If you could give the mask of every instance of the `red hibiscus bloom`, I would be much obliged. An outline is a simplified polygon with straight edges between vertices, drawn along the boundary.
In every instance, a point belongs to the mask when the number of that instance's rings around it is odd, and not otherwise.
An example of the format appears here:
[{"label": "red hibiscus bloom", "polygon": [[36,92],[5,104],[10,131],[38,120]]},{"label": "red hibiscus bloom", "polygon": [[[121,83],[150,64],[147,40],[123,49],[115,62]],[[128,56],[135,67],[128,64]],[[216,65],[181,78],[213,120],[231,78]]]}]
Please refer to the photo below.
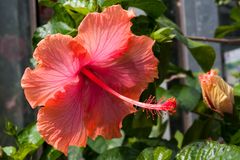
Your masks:
[{"label": "red hibiscus bloom", "polygon": [[159,76],[157,70],[158,60],[153,56],[152,47],[155,41],[145,36],[136,36],[131,33],[130,28],[132,24],[129,20],[134,17],[134,13],[123,10],[119,5],[116,5],[105,9],[102,13],[92,13],[86,16],[78,28],[78,35],[74,38],[62,34],[50,35],[40,42],[33,55],[38,63],[37,67],[33,70],[27,68],[23,76],[21,84],[24,89],[25,95],[30,104],[34,108],[37,106],[45,106],[40,108],[37,121],[37,127],[43,138],[57,149],[67,154],[68,147],[72,145],[77,146],[86,146],[87,137],[94,139],[99,135],[107,139],[121,136],[120,131],[122,121],[125,116],[136,111],[133,104],[143,108],[156,111],[167,110],[173,111],[176,105],[175,99],[171,99],[163,104],[159,103],[155,104],[145,103],[138,102],[139,96],[149,83]]}]

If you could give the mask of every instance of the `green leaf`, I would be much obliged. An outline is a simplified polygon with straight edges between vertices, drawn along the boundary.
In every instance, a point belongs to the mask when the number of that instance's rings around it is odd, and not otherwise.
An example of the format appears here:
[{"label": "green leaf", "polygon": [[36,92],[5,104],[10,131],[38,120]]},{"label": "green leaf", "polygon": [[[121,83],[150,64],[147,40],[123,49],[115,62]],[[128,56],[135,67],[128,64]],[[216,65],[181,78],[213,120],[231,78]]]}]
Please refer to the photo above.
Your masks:
[{"label": "green leaf", "polygon": [[231,0],[215,0],[218,5],[225,5],[231,2]]},{"label": "green leaf", "polygon": [[171,54],[172,44],[170,43],[163,43],[165,44],[159,43],[155,43],[153,47],[153,49],[155,56],[159,58],[159,62],[160,61],[162,62],[158,64],[158,74],[159,78],[158,80],[158,84],[161,84],[164,80],[166,78],[169,65]]},{"label": "green leaf", "polygon": [[[234,112],[233,113],[234,117],[238,123],[240,120],[240,96],[237,95],[235,96],[234,97],[235,104],[233,110],[234,108]],[[236,95],[235,91],[236,92],[234,87],[234,95],[235,93]]]},{"label": "green leaf", "polygon": [[67,24],[63,22],[51,22],[51,21],[46,24],[40,27],[39,26],[33,36],[33,44],[35,48],[39,42],[40,41],[46,37],[47,35],[59,33],[70,35],[75,35],[77,33],[76,29],[75,29],[71,27]]},{"label": "green leaf", "polygon": [[140,110],[133,115],[130,115],[125,118],[123,122],[123,128],[124,132],[126,135],[126,137],[133,137],[144,138],[148,137],[151,132],[152,128],[152,127],[155,123],[153,119],[147,117],[146,113],[141,110]]},{"label": "green leaf", "polygon": [[172,21],[166,17],[164,16],[159,16],[156,20],[156,21],[160,27],[160,28],[165,27],[169,27],[174,29],[176,33],[177,31],[180,35],[181,33],[181,29]]},{"label": "green leaf", "polygon": [[54,11],[54,15],[53,16],[48,23],[40,27],[38,27],[33,36],[33,45],[35,48],[39,41],[46,37],[46,36],[50,34],[54,34],[58,33],[65,34],[73,36],[75,36],[77,32],[77,30],[75,29],[77,25],[75,22],[62,5],[63,4],[56,3],[53,7]]},{"label": "green leaf", "polygon": [[97,4],[96,0],[88,0],[90,1],[82,0],[77,0],[79,1],[71,0],[65,0],[61,3],[63,3],[63,6],[75,22],[76,24],[76,26],[78,26],[84,17],[86,15],[91,12],[97,11]]},{"label": "green leaf", "polygon": [[165,27],[161,28],[151,34],[151,37],[155,40],[160,43],[165,43],[172,42],[172,40],[175,36],[175,34],[173,34],[173,28],[168,27]]},{"label": "green leaf", "polygon": [[97,160],[136,160],[137,155],[138,157],[139,151],[137,150],[132,148],[126,147],[116,147],[118,148],[114,148],[106,151],[100,155],[98,156]]},{"label": "green leaf", "polygon": [[237,24],[228,25],[220,26],[216,29],[215,33],[215,37],[218,38],[223,38],[227,35],[238,30],[240,30],[240,23],[235,23]]},{"label": "green leaf", "polygon": [[207,141],[203,142],[199,142],[193,143],[185,147],[177,154],[176,159],[177,160],[187,160],[185,159],[194,160],[215,160],[219,159],[226,160],[235,160],[239,159],[240,155],[240,148],[236,146],[232,145],[221,144],[217,142],[213,141]]},{"label": "green leaf", "polygon": [[[205,72],[210,70],[214,63],[215,59],[215,52],[213,48],[209,45],[199,42],[191,40],[185,37],[180,34],[176,34],[176,38],[184,44],[186,45],[186,46],[189,50],[194,58],[198,63],[203,70]],[[209,58],[206,58],[207,57]]]},{"label": "green leaf", "polygon": [[166,10],[167,9],[164,3],[160,0],[128,0],[128,5],[134,7],[142,9],[144,11],[150,16],[154,18],[156,18],[163,14]]},{"label": "green leaf", "polygon": [[152,146],[151,148],[147,148],[142,151],[137,158],[137,160],[154,160],[153,150]]},{"label": "green leaf", "polygon": [[108,148],[109,149],[115,148],[116,147],[120,147],[123,143],[125,136],[124,132],[122,130],[121,135],[122,133],[122,137],[118,138],[114,138],[110,140],[107,140]]},{"label": "green leaf", "polygon": [[88,139],[88,143],[87,143],[89,147],[95,151],[96,152],[100,154],[101,153],[102,153],[107,150],[108,146],[107,143],[104,138],[103,138],[99,136],[94,140],[94,141],[90,139]]},{"label": "green leaf", "polygon": [[12,158],[12,159],[17,160],[21,160],[25,159],[28,154],[32,153],[38,149],[42,144],[44,142],[37,130],[36,127],[35,123],[29,125],[25,128],[21,130],[18,134],[13,124],[9,123],[9,128],[13,128],[14,132],[10,132],[13,134],[16,139],[18,147],[17,146],[18,150],[15,149],[17,148],[10,146],[12,147],[4,147],[3,149],[4,153]]},{"label": "green leaf", "polygon": [[97,3],[99,7],[103,7],[104,0],[97,0]]},{"label": "green leaf", "polygon": [[150,35],[152,31],[153,30],[155,25],[153,20],[146,16],[141,15],[141,16],[134,17],[131,21],[132,21],[133,25],[131,28],[132,32],[137,35]]},{"label": "green leaf", "polygon": [[195,113],[200,114],[206,114],[204,113],[208,114],[210,112],[211,113],[212,112],[209,108],[204,102],[200,100],[198,104],[194,110]]},{"label": "green leaf", "polygon": [[232,137],[231,135],[230,144],[239,145],[240,143],[240,128]]},{"label": "green leaf", "polygon": [[158,147],[154,149],[154,160],[170,160],[172,156],[172,150],[169,149],[164,147]]},{"label": "green leaf", "polygon": [[12,122],[8,121],[6,121],[5,126],[5,133],[11,136],[17,137],[16,136],[18,131],[18,127],[13,124]]},{"label": "green leaf", "polygon": [[126,1],[129,1],[127,0],[104,0],[104,1],[101,6],[103,7],[107,7],[112,5]]},{"label": "green leaf", "polygon": [[147,13],[148,15],[154,17],[152,18],[156,18],[164,13],[166,10],[167,9],[165,5],[162,1],[163,0],[146,0],[148,1],[142,0],[105,0],[102,5],[103,6],[105,7],[113,5],[118,3],[125,2],[129,5],[127,6],[135,7],[141,9]]},{"label": "green leaf", "polygon": [[175,140],[176,139],[178,143],[178,148],[181,148],[182,146],[183,141],[184,137],[184,135],[178,130],[177,130],[174,136]]},{"label": "green leaf", "polygon": [[56,3],[50,0],[38,0],[38,4],[44,6],[49,7],[53,7],[55,4]]},{"label": "green leaf", "polygon": [[13,156],[16,152],[16,148],[13,146],[6,146],[8,147],[3,147],[2,150],[7,156],[12,157],[13,157]]},{"label": "green leaf", "polygon": [[0,147],[0,158],[4,157],[3,156],[3,151],[1,145]]},{"label": "green leaf", "polygon": [[83,153],[82,153],[84,149],[82,148],[81,148],[74,146],[70,146],[68,149],[68,160],[79,160],[83,158]]},{"label": "green leaf", "polygon": [[56,150],[50,146],[46,146],[48,147],[44,148],[43,152],[41,156],[40,160],[56,160],[63,154],[61,152]]},{"label": "green leaf", "polygon": [[234,102],[235,100],[234,110],[233,114],[236,122],[239,122],[240,120],[240,84],[238,83],[239,84],[235,84],[234,88],[233,86],[234,94]]},{"label": "green leaf", "polygon": [[94,141],[89,138],[87,143],[90,148],[96,152],[100,154],[104,152],[109,149],[115,148],[116,147],[120,147],[122,145],[124,138],[124,133],[122,130],[121,135],[122,133],[122,137],[118,138],[114,138],[110,140],[107,140],[100,136],[97,137]]},{"label": "green leaf", "polygon": [[162,0],[130,0],[105,0],[102,6],[107,7],[105,6],[110,6],[118,3],[125,2],[129,5],[127,6],[135,7],[141,9],[147,13],[150,16],[154,18],[156,18],[163,14],[166,10],[167,9],[165,5],[162,1]]},{"label": "green leaf", "polygon": [[20,147],[19,148],[15,154],[13,155],[13,159],[16,160],[25,160],[27,156],[27,155],[31,154],[38,149],[38,146],[31,144],[27,144],[25,145],[24,145]]},{"label": "green leaf", "polygon": [[203,131],[206,124],[206,121],[199,119],[197,120],[195,120],[191,126],[187,131],[185,134],[183,144],[185,144],[183,145],[188,144],[194,141],[200,140],[202,137],[202,131]]},{"label": "green leaf", "polygon": [[89,13],[90,12],[96,11],[97,5],[96,0],[87,0],[89,1],[83,0],[64,0],[63,2],[63,6],[68,9],[79,13],[85,15]]},{"label": "green leaf", "polygon": [[189,72],[190,74],[185,73],[188,75],[185,80],[187,85],[191,87],[196,89],[199,93],[202,93],[202,91],[199,81],[198,77],[200,76],[198,75],[202,73],[198,72],[192,73],[190,70]]},{"label": "green leaf", "polygon": [[18,149],[16,153],[13,156],[14,159],[21,160],[25,159],[25,158],[28,154],[33,152],[37,150],[42,144],[44,142],[37,130],[36,125],[35,123],[28,125],[27,127],[20,131],[17,135]]},{"label": "green leaf", "polygon": [[195,88],[184,85],[176,85],[171,88],[170,87],[169,93],[175,97],[176,97],[178,106],[179,106],[184,110],[189,111],[193,111],[194,109],[197,105],[200,99],[201,95]]},{"label": "green leaf", "polygon": [[25,145],[32,144],[38,146],[39,146],[44,142],[39,133],[37,130],[36,123],[33,123],[29,125],[28,126],[18,133],[17,139],[20,146]]},{"label": "green leaf", "polygon": [[191,70],[186,70],[172,63],[169,63],[168,65],[168,69],[167,71],[168,75],[167,77],[169,78],[173,75],[180,74],[178,75],[182,74],[186,76],[188,78],[193,78],[194,76]]},{"label": "green leaf", "polygon": [[236,7],[232,9],[230,15],[231,19],[232,19],[237,22],[240,22],[240,7]]},{"label": "green leaf", "polygon": [[234,95],[236,96],[240,96],[240,84],[236,84],[233,89],[234,89]]},{"label": "green leaf", "polygon": [[[98,11],[97,10],[98,8],[96,0],[59,0],[56,2],[54,2],[50,0],[40,0],[39,3],[41,5],[43,5],[54,9],[55,12],[57,12],[55,7],[58,6],[62,7],[62,9],[63,11],[68,13],[72,18],[75,22],[76,26],[75,24],[76,28],[84,17],[86,15],[90,12]],[[66,15],[62,17],[62,18],[66,17]],[[67,24],[69,23],[64,22]]]},{"label": "green leaf", "polygon": [[[15,160],[13,156],[15,154],[16,150],[16,148],[12,146],[1,147],[0,145],[0,159],[3,160]],[[17,160],[19,160],[18,158]]]},{"label": "green leaf", "polygon": [[[221,125],[219,121],[212,119],[198,119],[196,120],[195,120],[191,127],[188,129],[184,136],[183,145],[189,144],[189,143],[203,139],[210,138],[216,140],[221,136]],[[214,117],[213,115],[209,115],[212,116],[213,119]]]},{"label": "green leaf", "polygon": [[156,98],[159,99],[163,97],[170,98],[174,96],[168,91],[161,87],[157,87],[156,90]]},{"label": "green leaf", "polygon": [[152,125],[152,130],[149,136],[149,138],[153,138],[162,137],[162,136],[164,133],[167,127],[168,122],[167,120],[164,122],[162,122],[162,117],[157,117],[157,124],[153,126]]},{"label": "green leaf", "polygon": [[163,160],[170,160],[172,155],[172,151],[169,149],[164,147],[160,147],[152,148],[154,147],[150,147],[145,149],[138,155],[137,160],[160,160],[158,159]]},{"label": "green leaf", "polygon": [[[158,137],[159,138],[129,138],[128,141],[129,139],[129,144],[132,146],[137,146],[134,144],[140,144],[144,146],[151,147],[164,146],[169,148],[173,150],[178,150],[177,145],[177,141],[173,139],[170,141],[165,140]],[[138,148],[140,147],[135,147]]]},{"label": "green leaf", "polygon": [[[209,45],[199,42],[194,41],[187,38],[183,36],[178,26],[170,20],[167,18],[163,16],[161,16],[157,18],[156,21],[160,27],[170,27],[174,29],[173,34],[175,34],[176,38],[188,48],[191,54],[203,70],[203,71],[207,72],[206,71],[210,70],[214,63],[215,59],[215,52],[213,48]],[[207,57],[209,58],[206,58]]]}]

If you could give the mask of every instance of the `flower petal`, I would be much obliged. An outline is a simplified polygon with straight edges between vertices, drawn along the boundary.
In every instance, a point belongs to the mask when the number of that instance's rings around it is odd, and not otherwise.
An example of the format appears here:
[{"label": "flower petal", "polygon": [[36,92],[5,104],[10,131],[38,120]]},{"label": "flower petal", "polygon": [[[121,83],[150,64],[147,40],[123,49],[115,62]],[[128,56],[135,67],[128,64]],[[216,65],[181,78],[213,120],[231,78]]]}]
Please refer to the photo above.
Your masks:
[{"label": "flower petal", "polygon": [[111,95],[95,84],[87,79],[81,79],[81,83],[78,87],[73,85],[65,87],[65,92],[58,92],[54,99],[48,101],[46,105],[40,109],[38,116],[38,120],[37,124],[39,132],[47,142],[52,145],[57,149],[67,154],[67,150],[69,146],[86,146],[87,136],[88,136],[94,139],[99,135],[100,135],[108,139],[121,136],[120,131],[122,119],[127,115],[135,111],[135,109],[117,98]]},{"label": "flower petal", "polygon": [[63,87],[68,84],[78,81],[78,77],[76,76],[68,77],[64,75],[64,74],[57,71],[46,68],[41,67],[34,70],[32,70],[28,68],[26,69],[22,79],[21,84],[24,89],[25,96],[32,107],[33,109],[37,106],[44,106],[46,102],[50,99],[54,97],[55,93],[59,91],[63,91]]},{"label": "flower petal", "polygon": [[138,99],[142,91],[147,87],[148,83],[154,81],[154,78],[158,78],[158,73],[157,69],[158,61],[154,56],[152,51],[152,47],[154,43],[153,40],[145,36],[132,36],[129,40],[128,49],[122,56],[111,61],[107,61],[98,66],[94,65],[91,66],[96,73],[95,74],[102,79],[110,86],[117,91],[121,93],[125,92],[125,96],[132,95],[128,98],[136,97],[133,99]]},{"label": "flower petal", "polygon": [[54,34],[56,35],[48,35],[46,38],[39,42],[39,43],[33,54],[34,59],[38,62],[38,66],[42,66],[54,69],[60,71],[58,72],[63,72],[71,74],[71,73],[74,74],[76,70],[74,67],[76,66],[71,64],[75,61],[74,57],[74,53],[71,48],[69,43],[73,41],[73,39],[71,36],[59,34]]},{"label": "flower petal", "polygon": [[210,70],[208,73],[202,74],[199,75],[199,80],[201,85],[203,98],[205,103],[213,110],[223,115],[223,113],[232,113],[233,109],[234,98],[233,93],[233,88],[226,83],[218,74],[215,70]]},{"label": "flower petal", "polygon": [[[71,48],[70,44],[73,40],[70,36],[66,36],[58,34],[54,35],[50,35],[40,42],[34,53],[34,56],[38,63],[36,69],[32,70],[29,68],[26,69],[21,81],[21,84],[24,89],[25,95],[28,101],[33,108],[37,106],[41,106],[45,104],[47,100],[53,97],[56,92],[62,90],[65,85],[78,80],[77,73],[80,67],[79,61],[74,54]],[[83,48],[81,52],[85,52]]]},{"label": "flower petal", "polygon": [[91,13],[86,16],[80,25],[78,29],[79,33],[76,38],[81,42],[91,55],[92,59],[96,62],[103,61],[111,57],[119,56],[118,55],[124,53],[122,52],[128,48],[127,44],[129,37],[131,34],[130,28],[132,24],[130,20],[134,15],[133,13],[122,9],[120,5],[117,5],[107,8],[101,13]]},{"label": "flower petal", "polygon": [[[153,56],[152,48],[154,41],[149,38],[145,36],[132,36],[129,41],[129,46],[128,51],[119,57],[119,58],[112,61],[108,61],[100,66],[91,65],[90,67],[94,74],[115,90],[125,96],[138,101],[142,92],[147,86],[148,83],[153,81],[158,75],[157,68],[158,60]],[[88,108],[87,115],[86,121],[91,118],[91,120],[86,125],[88,131],[88,135],[94,139],[97,135],[101,135],[107,139],[120,136],[119,128],[121,128],[121,122],[125,116],[136,111],[131,104],[122,101],[114,97],[100,88],[91,94],[95,100],[92,105]],[[98,86],[93,86],[94,88],[98,88]]]},{"label": "flower petal", "polygon": [[39,110],[38,117],[37,126],[38,130],[45,141],[64,153],[66,156],[67,154],[69,146],[86,146],[87,138],[86,132],[83,119],[84,113],[84,108],[80,93],[79,94],[80,86],[78,85],[69,85],[65,87],[65,92],[58,92],[55,98],[48,101],[45,107],[43,107]]},{"label": "flower petal", "polygon": [[92,97],[89,104],[86,109],[86,113],[85,118],[84,118],[88,136],[94,139],[99,135],[105,138],[106,139],[116,138],[121,137],[120,129],[122,126],[122,120],[123,120],[125,116],[136,111],[134,107],[130,104],[124,102],[116,97],[105,91],[101,88],[92,82],[89,82],[89,88],[86,90],[86,88],[83,90],[87,91],[87,95],[91,95]]}]

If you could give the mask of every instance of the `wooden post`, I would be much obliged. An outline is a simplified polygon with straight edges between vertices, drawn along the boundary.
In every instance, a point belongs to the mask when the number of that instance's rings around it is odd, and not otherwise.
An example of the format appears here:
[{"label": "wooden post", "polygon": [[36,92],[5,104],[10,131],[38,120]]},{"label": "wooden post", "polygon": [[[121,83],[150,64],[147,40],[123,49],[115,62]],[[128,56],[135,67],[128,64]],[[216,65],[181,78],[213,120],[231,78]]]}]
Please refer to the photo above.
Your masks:
[{"label": "wooden post", "polygon": [[[176,0],[177,22],[182,30],[183,34],[190,36],[199,36],[210,37],[210,38],[214,36],[214,32],[216,28],[218,25],[218,16],[217,7],[214,1],[198,0],[197,1],[191,0]],[[179,43],[178,46],[178,51],[179,57],[178,61],[180,66],[186,69],[190,69],[195,72],[201,71],[201,69],[189,52],[184,45]],[[196,117],[196,115],[189,112],[183,112],[183,122],[184,126],[183,127],[185,132],[192,125],[193,121]],[[220,45],[219,44],[211,43],[207,43],[209,44],[214,47],[214,48],[216,52],[216,60],[214,66],[215,67],[222,71],[222,65],[221,63],[222,61],[220,49]],[[185,83],[184,81],[181,83]]]}]

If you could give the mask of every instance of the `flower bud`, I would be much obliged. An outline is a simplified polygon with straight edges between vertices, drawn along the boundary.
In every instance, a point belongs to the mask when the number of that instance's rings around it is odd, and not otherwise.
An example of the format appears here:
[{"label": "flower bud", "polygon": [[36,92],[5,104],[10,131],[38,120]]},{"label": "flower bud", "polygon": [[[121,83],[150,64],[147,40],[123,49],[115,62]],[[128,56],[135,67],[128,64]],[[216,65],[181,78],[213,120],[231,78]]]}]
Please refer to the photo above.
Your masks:
[{"label": "flower bud", "polygon": [[226,83],[218,74],[216,70],[212,70],[208,72],[209,73],[199,75],[199,79],[202,90],[202,93],[204,101],[210,109],[211,109],[223,115],[223,113],[232,113],[233,111],[234,96],[233,95],[233,88]]}]

